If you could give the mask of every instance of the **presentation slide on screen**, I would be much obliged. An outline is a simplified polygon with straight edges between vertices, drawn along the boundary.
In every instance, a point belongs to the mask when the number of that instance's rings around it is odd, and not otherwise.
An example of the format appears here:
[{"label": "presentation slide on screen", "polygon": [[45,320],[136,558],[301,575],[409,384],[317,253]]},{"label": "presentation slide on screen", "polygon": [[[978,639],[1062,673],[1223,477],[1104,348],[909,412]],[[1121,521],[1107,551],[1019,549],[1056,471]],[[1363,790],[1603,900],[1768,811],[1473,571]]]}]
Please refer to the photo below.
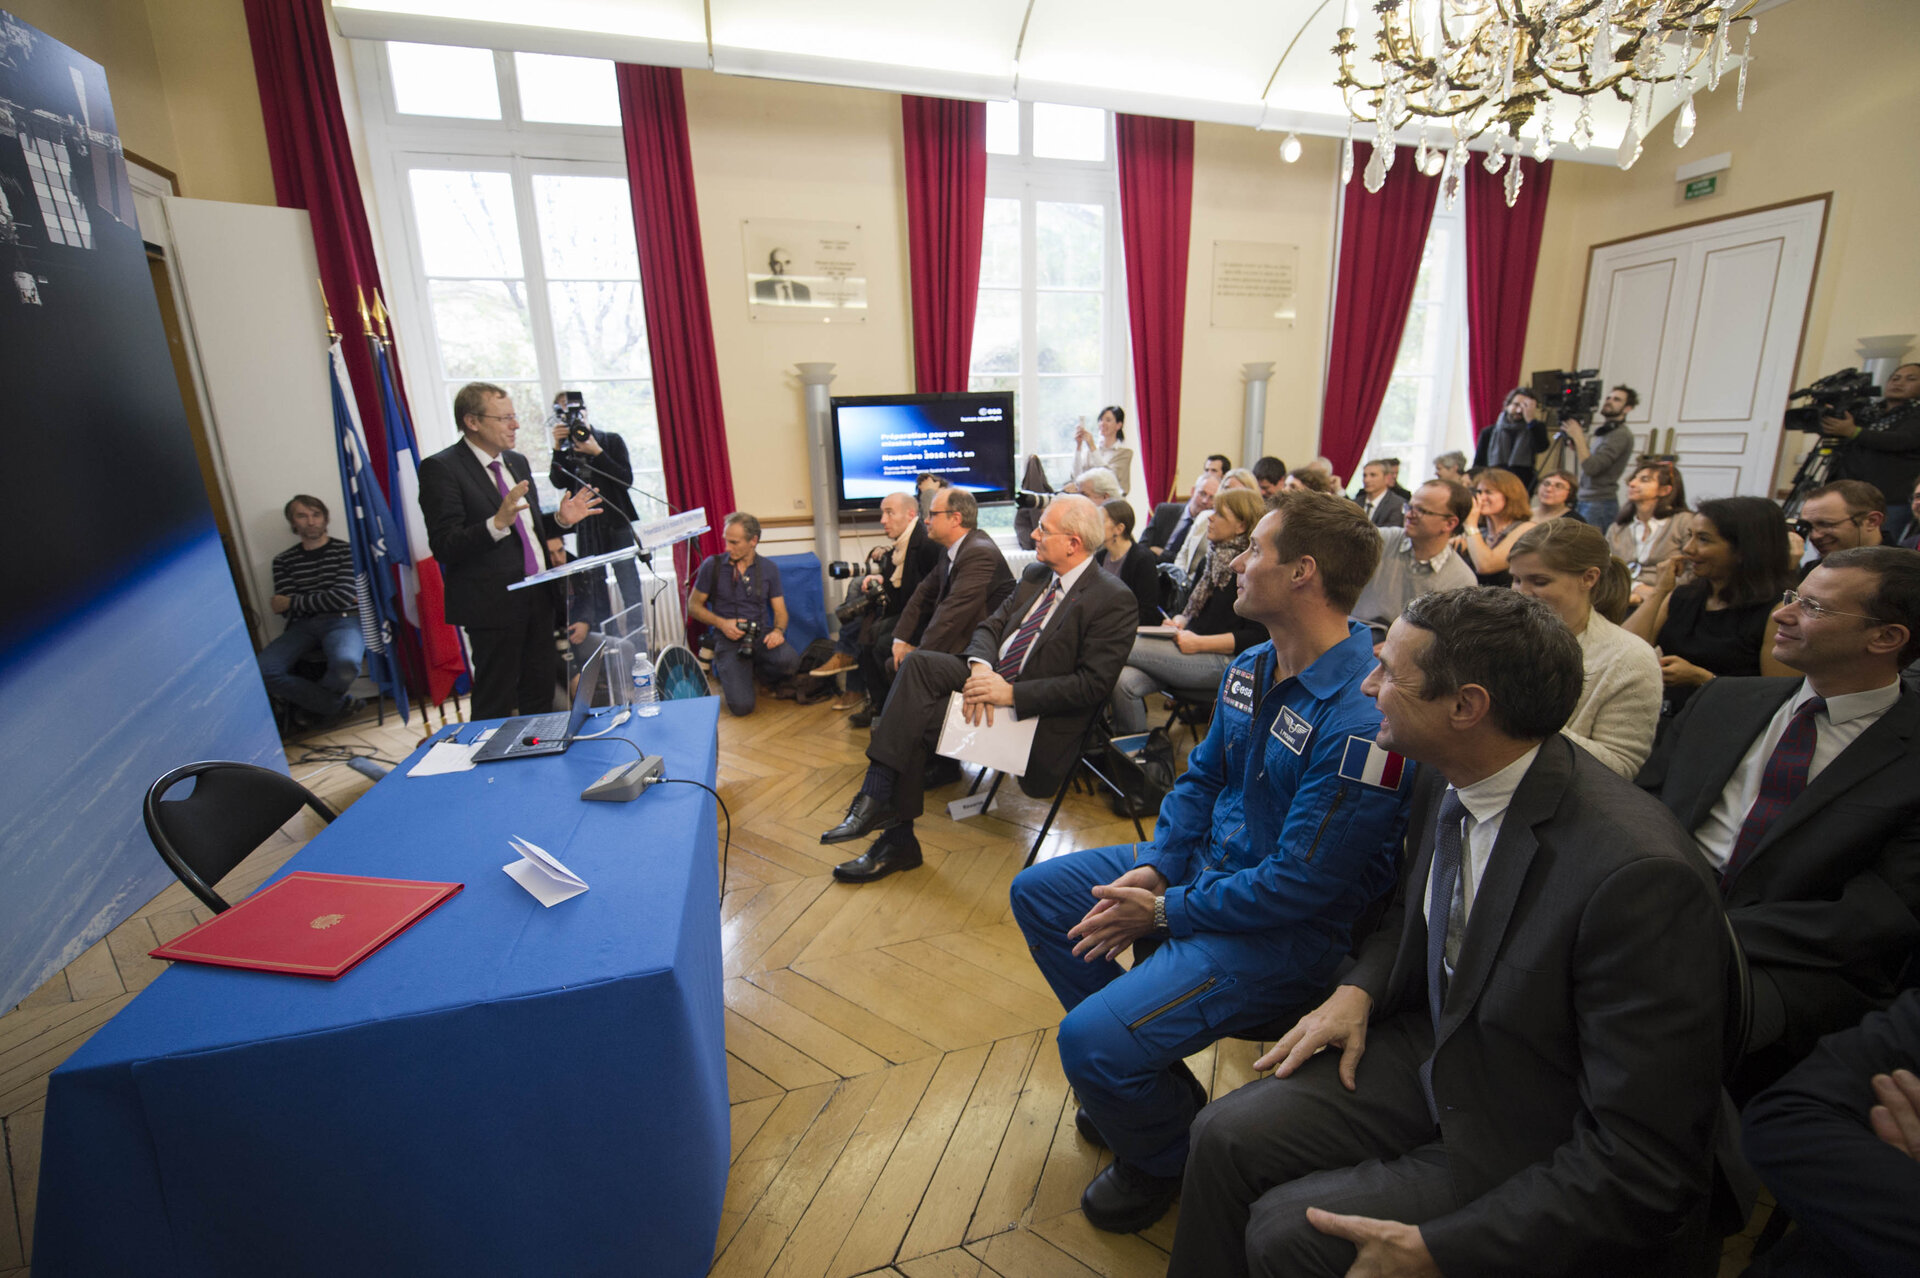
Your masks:
[{"label": "presentation slide on screen", "polygon": [[897,405],[841,405],[837,411],[843,500],[878,498],[897,491],[912,490],[918,474],[931,473],[945,477],[953,486],[975,492],[1006,491],[1012,483],[1012,435],[1010,414],[1002,404],[954,400],[933,404]]}]

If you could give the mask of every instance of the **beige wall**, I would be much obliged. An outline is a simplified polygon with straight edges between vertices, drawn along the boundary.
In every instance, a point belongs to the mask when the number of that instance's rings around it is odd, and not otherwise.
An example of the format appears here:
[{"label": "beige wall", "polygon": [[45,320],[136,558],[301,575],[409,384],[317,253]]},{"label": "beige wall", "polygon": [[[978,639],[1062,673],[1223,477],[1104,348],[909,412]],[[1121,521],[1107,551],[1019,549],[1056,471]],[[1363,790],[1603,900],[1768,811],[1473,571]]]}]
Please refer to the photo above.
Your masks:
[{"label": "beige wall", "polygon": [[[1795,384],[1861,361],[1853,346],[1858,336],[1920,332],[1920,250],[1915,237],[1915,212],[1920,209],[1920,170],[1906,154],[1920,105],[1912,63],[1919,44],[1912,0],[1796,0],[1762,14],[1745,109],[1736,113],[1731,78],[1716,93],[1700,95],[1697,133],[1684,150],[1673,147],[1671,117],[1661,123],[1633,170],[1574,164],[1556,165],[1523,367],[1527,370],[1569,367],[1573,361],[1588,251],[1592,245],[1832,192],[1833,198]],[[1733,168],[1714,197],[1685,203],[1673,175],[1678,165],[1731,151]]]},{"label": "beige wall", "polygon": [[195,198],[273,204],[273,186],[242,0],[7,0],[6,9],[104,66],[122,140],[127,149],[176,173],[183,195]]},{"label": "beige wall", "polygon": [[[1302,158],[1289,166],[1277,157],[1281,135],[1203,122],[1195,128],[1193,204],[1184,348],[1178,483],[1184,493],[1208,454],[1219,452],[1248,467],[1256,458],[1242,458],[1243,364],[1272,361],[1276,366],[1269,385],[1265,451],[1296,467],[1317,454],[1338,175],[1338,140],[1304,137]],[[1212,328],[1210,303],[1213,244],[1217,239],[1299,245],[1297,320],[1292,329]]]},{"label": "beige wall", "polygon": [[[890,393],[913,389],[900,110],[898,95],[688,71],[683,78],[721,390],[737,501],[765,519],[811,514],[802,390],[794,364],[824,360],[836,364],[832,393],[843,395]],[[857,223],[861,228],[868,274],[868,311],[865,323],[805,324],[753,321],[748,316],[742,222],[747,219],[790,219]]]}]

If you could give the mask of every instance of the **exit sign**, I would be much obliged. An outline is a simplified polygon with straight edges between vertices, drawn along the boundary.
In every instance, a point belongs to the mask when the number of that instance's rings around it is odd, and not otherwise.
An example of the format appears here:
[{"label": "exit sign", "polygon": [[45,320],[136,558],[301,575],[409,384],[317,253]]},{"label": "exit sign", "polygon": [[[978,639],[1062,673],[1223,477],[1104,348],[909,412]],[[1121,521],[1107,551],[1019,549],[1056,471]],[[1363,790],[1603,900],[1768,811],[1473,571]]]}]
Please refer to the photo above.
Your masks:
[{"label": "exit sign", "polygon": [[1684,189],[1684,199],[1689,200],[1706,197],[1715,193],[1717,185],[1717,175],[1711,175],[1687,182]]}]

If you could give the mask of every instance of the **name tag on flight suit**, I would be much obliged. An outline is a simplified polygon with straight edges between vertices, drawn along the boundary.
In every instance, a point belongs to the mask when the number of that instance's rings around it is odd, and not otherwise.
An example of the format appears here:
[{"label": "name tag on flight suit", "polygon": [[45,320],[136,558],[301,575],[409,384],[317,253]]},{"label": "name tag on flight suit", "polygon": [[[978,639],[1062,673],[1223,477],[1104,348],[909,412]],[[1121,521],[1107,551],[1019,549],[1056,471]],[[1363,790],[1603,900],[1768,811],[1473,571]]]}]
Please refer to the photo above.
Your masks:
[{"label": "name tag on flight suit", "polygon": [[1283,706],[1270,729],[1271,735],[1284,747],[1297,755],[1301,754],[1312,733],[1312,725],[1289,707]]}]

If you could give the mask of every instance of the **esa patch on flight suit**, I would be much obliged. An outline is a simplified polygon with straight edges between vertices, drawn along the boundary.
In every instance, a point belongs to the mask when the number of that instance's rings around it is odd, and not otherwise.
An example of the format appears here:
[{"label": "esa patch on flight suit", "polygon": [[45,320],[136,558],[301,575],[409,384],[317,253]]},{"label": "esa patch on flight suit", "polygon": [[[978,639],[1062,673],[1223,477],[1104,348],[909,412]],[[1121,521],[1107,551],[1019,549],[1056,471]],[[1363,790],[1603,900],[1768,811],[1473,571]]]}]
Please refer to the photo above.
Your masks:
[{"label": "esa patch on flight suit", "polygon": [[1228,707],[1250,716],[1254,710],[1255,682],[1253,672],[1231,666],[1225,674],[1221,695]]}]

